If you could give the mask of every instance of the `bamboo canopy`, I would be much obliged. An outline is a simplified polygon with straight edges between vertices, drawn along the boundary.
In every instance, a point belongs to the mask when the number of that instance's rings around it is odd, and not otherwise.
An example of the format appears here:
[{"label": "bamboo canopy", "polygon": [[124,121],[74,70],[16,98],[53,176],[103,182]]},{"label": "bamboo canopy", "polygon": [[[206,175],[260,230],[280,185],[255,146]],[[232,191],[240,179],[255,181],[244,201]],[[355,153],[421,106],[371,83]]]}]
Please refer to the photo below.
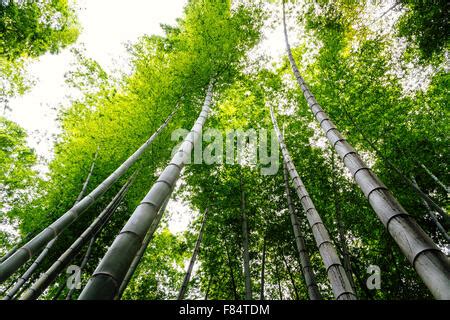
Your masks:
[{"label": "bamboo canopy", "polygon": [[[447,4],[441,1],[419,6],[413,1],[398,1],[394,4],[310,0],[291,7],[300,36],[290,43],[286,0],[274,1],[188,0],[180,17],[154,34],[151,28],[127,46],[127,72],[108,71],[78,48],[71,50],[76,61],[65,74],[66,86],[59,86],[64,96],[54,120],[59,132],[45,140],[54,147],[42,154],[30,144],[28,121],[34,113],[24,114],[24,119],[15,119],[8,99],[28,94],[27,63],[47,53],[57,54],[75,42],[81,26],[76,8],[66,0],[37,4],[32,1],[3,1],[0,25],[10,26],[2,31],[0,56],[1,100],[6,105],[0,120],[0,285],[2,300],[118,300],[123,299],[156,300],[189,299],[235,300],[308,299],[312,300],[427,299],[450,300],[450,239],[448,147],[448,33]],[[273,42],[265,37],[280,26],[286,52],[280,56]],[[179,313],[194,315],[188,303]],[[50,16],[59,23],[48,24]]]}]

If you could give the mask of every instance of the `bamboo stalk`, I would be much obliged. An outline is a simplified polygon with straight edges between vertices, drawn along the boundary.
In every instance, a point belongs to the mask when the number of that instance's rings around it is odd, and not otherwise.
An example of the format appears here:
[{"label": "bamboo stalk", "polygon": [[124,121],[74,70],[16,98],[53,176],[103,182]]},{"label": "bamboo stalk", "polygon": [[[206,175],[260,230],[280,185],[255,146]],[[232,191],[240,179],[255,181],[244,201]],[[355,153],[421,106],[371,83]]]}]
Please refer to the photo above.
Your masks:
[{"label": "bamboo stalk", "polygon": [[281,251],[280,253],[282,257],[287,272],[293,288],[295,294],[296,300],[300,300],[297,287],[294,280],[291,269],[285,256],[281,249],[279,250]]},{"label": "bamboo stalk", "polygon": [[252,300],[252,292],[250,272],[249,244],[248,239],[248,227],[246,211],[245,204],[245,193],[243,187],[242,178],[242,174],[240,177],[241,201],[242,226],[243,256],[244,267],[245,283],[245,300]]},{"label": "bamboo stalk", "polygon": [[134,212],[112,244],[95,271],[93,275],[79,297],[80,300],[101,299],[113,300],[116,295],[121,283],[125,276],[136,254],[139,250],[147,232],[164,202],[169,197],[182,169],[190,158],[193,148],[199,140],[202,128],[210,111],[210,107],[213,91],[213,81],[211,80],[207,92],[203,106],[199,116],[192,129],[169,164],[161,174],[156,182]]},{"label": "bamboo stalk", "polygon": [[232,264],[229,252],[228,246],[225,239],[225,247],[227,258],[228,265],[229,267],[231,283],[231,287],[233,291],[234,297],[235,300],[239,300],[239,297],[237,291]]},{"label": "bamboo stalk", "polygon": [[[80,265],[80,271],[81,273],[87,263],[89,258],[94,244],[96,239],[96,236],[92,236],[88,245],[88,247]],[[71,300],[73,294],[75,290],[75,287],[72,287],[66,296],[65,300]]]},{"label": "bamboo stalk", "polygon": [[162,218],[166,210],[166,207],[170,199],[171,198],[167,198],[166,202],[164,203],[159,212],[148,232],[145,237],[139,250],[136,255],[121,284],[117,294],[114,300],[119,300],[122,296],[132,277],[139,264],[139,263],[143,256],[148,245],[153,238],[154,234],[157,229]]},{"label": "bamboo stalk", "polygon": [[340,246],[342,250],[342,254],[344,266],[344,268],[347,273],[349,280],[354,292],[356,292],[356,287],[354,282],[352,269],[349,257],[349,252],[344,233],[344,228],[343,223],[341,217],[341,211],[339,195],[339,190],[336,182],[335,169],[335,156],[332,150],[332,187],[334,191],[333,194],[335,210],[336,220],[337,227],[338,231]]},{"label": "bamboo stalk", "polygon": [[[427,208],[428,214],[435,224],[440,232],[446,240],[449,244],[450,242],[450,237],[445,229],[439,221],[436,215],[431,209],[430,207],[426,201],[422,199],[422,201],[425,207]],[[414,176],[412,176],[411,179],[413,184],[418,188],[420,188],[419,187],[416,180]]]},{"label": "bamboo stalk", "polygon": [[[39,255],[31,265],[17,281],[13,287],[6,294],[3,298],[3,300],[8,300],[12,299],[18,293],[22,287],[29,279],[39,266],[45,258],[55,243],[58,239],[58,235],[45,245],[45,247]],[[74,205],[76,205],[83,197],[86,192],[87,188],[93,172],[98,153],[98,149],[91,164],[87,177],[84,182],[81,190],[78,196],[75,201]]]},{"label": "bamboo stalk", "polygon": [[284,31],[288,56],[294,75],[315,118],[317,120],[331,145],[335,149],[361,189],[379,218],[430,291],[436,299],[450,299],[450,263],[443,253],[400,204],[387,188],[362,160],[356,151],[345,139],[321,107],[303,79],[293,58],[288,39],[285,15],[285,5],[283,0],[283,17]]},{"label": "bamboo stalk", "polygon": [[124,162],[107,178],[91,192],[54,222],[15,252],[13,255],[0,264],[0,283],[5,280],[25,263],[38,251],[46,245],[49,241],[57,236],[83,213],[107,191],[140,157],[157,137],[160,133],[167,125],[179,107],[179,103],[175,109],[166,119],[163,123],[149,139]]},{"label": "bamboo stalk", "polygon": [[260,295],[260,300],[265,300],[264,290],[265,282],[265,267],[266,249],[266,237],[264,237],[263,247],[262,258],[261,276]]},{"label": "bamboo stalk", "polygon": [[22,274],[11,289],[5,295],[2,300],[9,300],[13,299],[16,294],[29,279],[39,266],[45,258],[50,250],[58,239],[58,236],[49,242],[27,270]]},{"label": "bamboo stalk", "polygon": [[290,192],[287,167],[284,161],[283,164],[283,173],[285,184],[285,189],[290,217],[300,261],[303,274],[307,288],[309,297],[312,300],[321,300],[322,298],[316,282],[314,272],[312,269],[308,252],[307,251],[304,239],[297,216],[295,214],[294,208],[291,197]]},{"label": "bamboo stalk", "polygon": [[450,188],[447,186],[434,175],[424,164],[420,163],[420,165],[434,181],[439,185],[448,193],[450,193]]},{"label": "bamboo stalk", "polygon": [[191,257],[189,265],[182,284],[180,291],[178,295],[177,300],[183,300],[185,295],[187,291],[187,289],[190,279],[195,262],[200,249],[200,245],[202,240],[206,218],[208,211],[208,209],[206,209],[203,219],[199,234],[197,239],[192,257]]},{"label": "bamboo stalk", "polygon": [[315,240],[327,272],[327,275],[333,290],[334,295],[337,300],[355,300],[356,296],[352,288],[332,241],[324,224],[309,194],[300,177],[290,156],[276,121],[272,106],[270,106],[271,117],[274,129],[277,135],[284,162],[288,172],[294,184],[296,191],[301,203],[312,231]]},{"label": "bamboo stalk", "polygon": [[52,265],[20,298],[20,300],[32,300],[38,298],[41,293],[50,285],[52,281],[56,279],[59,274],[78,253],[87,241],[88,241],[105,225],[117,208],[128,190],[131,183],[135,176],[134,173],[122,187],[107,206],[88,227],[72,244]]}]

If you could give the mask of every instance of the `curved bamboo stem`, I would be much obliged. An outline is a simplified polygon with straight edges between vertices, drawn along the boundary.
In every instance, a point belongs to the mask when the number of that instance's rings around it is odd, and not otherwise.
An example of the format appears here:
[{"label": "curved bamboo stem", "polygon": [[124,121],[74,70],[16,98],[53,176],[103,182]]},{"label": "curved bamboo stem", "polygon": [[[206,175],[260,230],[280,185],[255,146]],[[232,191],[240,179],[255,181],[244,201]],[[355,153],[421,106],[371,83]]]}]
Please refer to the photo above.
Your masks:
[{"label": "curved bamboo stem", "polygon": [[189,160],[193,149],[199,140],[202,128],[210,111],[210,107],[213,91],[213,80],[210,81],[203,106],[199,116],[192,129],[169,164],[161,174],[156,182],[135,210],[130,218],[112,244],[95,271],[93,275],[79,297],[80,300],[101,299],[113,300],[117,293],[119,288],[133,260],[140,248],[143,240],[163,203],[169,197],[182,169]]},{"label": "curved bamboo stem", "polygon": [[141,246],[127,272],[121,284],[117,294],[114,300],[119,300],[122,296],[132,277],[139,264],[139,263],[143,256],[148,245],[153,238],[154,233],[157,229],[162,218],[166,210],[166,207],[170,199],[170,196],[163,205],[149,230],[144,239]]},{"label": "curved bamboo stem", "polygon": [[140,157],[157,137],[160,133],[167,125],[179,107],[179,103],[173,112],[168,116],[164,122],[149,139],[124,162],[107,178],[90,193],[84,197],[70,209],[31,240],[24,245],[5,261],[0,264],[0,283],[6,279],[25,263],[38,251],[46,245],[49,241],[57,236],[83,213],[107,191]]}]

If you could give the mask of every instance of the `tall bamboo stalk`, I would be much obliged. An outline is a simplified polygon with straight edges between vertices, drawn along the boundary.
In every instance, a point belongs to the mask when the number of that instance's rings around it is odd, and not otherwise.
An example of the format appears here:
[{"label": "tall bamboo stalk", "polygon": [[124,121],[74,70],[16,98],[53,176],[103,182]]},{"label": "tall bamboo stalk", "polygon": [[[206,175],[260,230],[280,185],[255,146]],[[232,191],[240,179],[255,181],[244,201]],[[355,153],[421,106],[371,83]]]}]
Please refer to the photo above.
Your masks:
[{"label": "tall bamboo stalk", "polygon": [[266,237],[264,237],[263,247],[262,256],[262,260],[261,275],[260,300],[265,300],[264,290],[265,282],[265,267],[266,249]]},{"label": "tall bamboo stalk", "polygon": [[277,260],[276,258],[274,262],[275,266],[275,276],[277,280],[277,286],[280,299],[281,300],[283,300],[283,296],[281,286],[280,273],[278,267]]},{"label": "tall bamboo stalk", "polygon": [[84,245],[107,223],[123,199],[135,176],[136,172],[134,173],[122,187],[107,206],[96,218],[89,226],[72,244],[52,265],[20,298],[20,300],[32,300],[38,298],[41,293],[56,279],[59,274],[79,252]]},{"label": "tall bamboo stalk", "polygon": [[153,238],[154,234],[157,229],[162,218],[166,210],[166,207],[171,197],[168,197],[158,213],[158,214],[152,224],[143,241],[139,250],[133,260],[120,286],[117,294],[114,299],[116,300],[120,300],[122,296],[141,260],[143,256],[148,245]]},{"label": "tall bamboo stalk", "polygon": [[[3,298],[3,300],[8,300],[12,299],[19,291],[22,287],[29,279],[39,266],[45,258],[53,246],[58,240],[58,236],[47,243],[44,248],[35,260],[31,265],[17,281],[13,287],[9,290]],[[75,206],[82,198],[85,194],[93,172],[98,153],[98,149],[91,164],[87,177],[84,182],[81,190],[74,203]]]},{"label": "tall bamboo stalk", "polygon": [[349,252],[345,237],[344,230],[343,222],[341,218],[341,210],[339,194],[339,189],[336,182],[335,160],[335,156],[332,150],[332,187],[334,191],[333,194],[335,210],[336,222],[338,231],[340,247],[341,248],[344,266],[345,271],[347,272],[348,278],[353,289],[356,293],[356,287],[354,282],[352,269],[349,256]]},{"label": "tall bamboo stalk", "polygon": [[284,254],[280,248],[280,253],[281,255],[285,266],[290,280],[295,294],[296,300],[300,300],[297,287],[294,280],[291,269],[287,260]]},{"label": "tall bamboo stalk", "polygon": [[271,117],[274,129],[277,135],[283,157],[283,161],[292,180],[310,226],[318,248],[327,272],[328,278],[332,287],[335,298],[339,300],[350,300],[357,299],[348,279],[347,275],[342,265],[333,243],[330,238],[327,230],[311,198],[298,173],[286,147],[284,140],[276,121],[272,106],[270,106]]},{"label": "tall bamboo stalk", "polygon": [[[422,201],[425,207],[427,208],[428,214],[435,224],[448,243],[450,243],[450,237],[445,229],[439,221],[436,215],[432,210],[426,201],[422,199]],[[419,187],[416,180],[414,176],[412,176],[411,179],[414,185],[418,188],[420,188]]]},{"label": "tall bamboo stalk", "polygon": [[195,262],[200,249],[200,245],[202,240],[204,229],[206,218],[208,211],[208,209],[206,209],[201,226],[199,234],[197,239],[192,257],[191,257],[189,265],[182,284],[180,291],[178,295],[177,300],[183,300],[185,295],[187,291],[187,289],[190,279]]},{"label": "tall bamboo stalk", "polygon": [[436,299],[450,299],[450,263],[446,257],[427,234],[423,231],[389,191],[386,187],[364,162],[353,147],[348,143],[318,103],[301,76],[292,54],[288,39],[285,15],[285,5],[283,0],[283,20],[285,40],[288,56],[293,72],[309,106],[315,118],[318,122],[330,143],[337,152],[361,189],[379,218],[428,288]]},{"label": "tall bamboo stalk", "polygon": [[283,160],[283,173],[285,185],[285,189],[290,217],[293,230],[302,270],[305,279],[305,283],[307,287],[309,298],[312,300],[321,300],[322,298],[317,285],[315,278],[314,272],[311,266],[309,255],[307,250],[302,232],[300,228],[300,224],[296,215],[295,214],[294,208],[291,197],[288,176],[288,171],[285,163]]},{"label": "tall bamboo stalk", "polygon": [[250,272],[249,244],[248,237],[248,224],[246,212],[245,201],[245,192],[243,188],[242,175],[240,177],[241,200],[241,204],[242,226],[242,234],[243,256],[244,267],[245,285],[245,300],[252,300],[252,292]]},{"label": "tall bamboo stalk", "polygon": [[420,163],[420,165],[434,181],[439,185],[448,193],[450,193],[450,188],[447,186],[434,175],[424,164]]},{"label": "tall bamboo stalk", "polygon": [[167,198],[169,197],[182,169],[190,158],[193,149],[200,137],[202,128],[210,111],[210,107],[213,91],[213,81],[211,81],[208,87],[207,92],[203,106],[199,116],[192,129],[169,164],[161,174],[156,182],[144,198],[114,241],[100,263],[86,286],[80,295],[79,299],[83,300],[96,299],[114,299],[123,280],[136,254],[139,250],[147,232],[161,207]]},{"label": "tall bamboo stalk", "polygon": [[164,122],[149,139],[124,162],[107,178],[91,192],[54,222],[46,228],[31,240],[24,245],[5,261],[0,264],[0,283],[6,279],[25,263],[37,252],[45,246],[49,241],[57,236],[83,213],[107,191],[139,158],[167,125],[179,107],[179,103],[173,112],[168,116]]},{"label": "tall bamboo stalk", "polygon": [[229,251],[228,246],[225,239],[225,247],[229,269],[231,282],[231,287],[233,291],[235,301],[239,299],[237,291],[236,284],[234,276],[233,268]]}]

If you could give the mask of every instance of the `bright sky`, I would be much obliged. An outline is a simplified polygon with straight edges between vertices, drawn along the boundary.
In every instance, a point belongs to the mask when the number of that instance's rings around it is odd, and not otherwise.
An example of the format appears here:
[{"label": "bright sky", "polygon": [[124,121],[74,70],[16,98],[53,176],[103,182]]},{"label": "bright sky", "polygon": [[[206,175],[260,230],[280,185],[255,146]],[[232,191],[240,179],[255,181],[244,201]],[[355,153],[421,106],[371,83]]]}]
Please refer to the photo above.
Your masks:
[{"label": "bright sky", "polygon": [[[101,64],[105,69],[110,71],[124,66],[126,53],[123,43],[136,41],[138,37],[147,34],[163,34],[159,23],[174,24],[176,18],[181,16],[186,0],[166,0],[162,1],[136,0],[83,0],[78,0],[77,3],[79,19],[82,27],[82,31],[76,45],[83,43],[86,50],[86,54]],[[6,116],[24,127],[30,135],[29,143],[39,155],[49,158],[52,146],[51,135],[58,132],[55,120],[58,105],[64,101],[65,96],[71,93],[64,81],[64,74],[68,71],[73,60],[72,53],[67,49],[56,55],[46,54],[29,66],[29,73],[36,79],[36,85],[26,95],[11,100],[10,105],[12,112],[8,112]]]}]

